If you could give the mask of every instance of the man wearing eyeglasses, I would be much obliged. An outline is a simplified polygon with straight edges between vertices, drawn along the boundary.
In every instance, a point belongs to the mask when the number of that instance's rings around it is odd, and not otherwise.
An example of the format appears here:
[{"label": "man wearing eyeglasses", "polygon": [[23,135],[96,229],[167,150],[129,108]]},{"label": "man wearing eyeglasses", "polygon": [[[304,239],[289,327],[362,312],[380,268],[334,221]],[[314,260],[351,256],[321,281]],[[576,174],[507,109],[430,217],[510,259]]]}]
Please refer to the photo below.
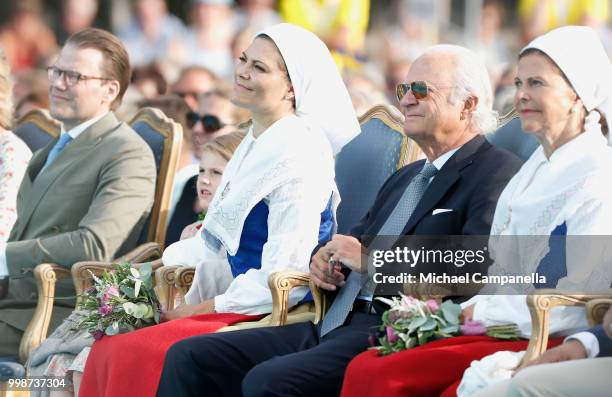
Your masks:
[{"label": "man wearing eyeglasses", "polygon": [[[32,316],[37,300],[36,286],[32,271],[39,263],[55,263],[69,268],[77,261],[108,261],[125,253],[135,247],[145,220],[153,202],[156,173],[155,163],[149,146],[127,125],[118,121],[113,112],[120,103],[130,81],[129,59],[121,42],[110,33],[96,29],[86,29],[70,37],[53,65],[48,68],[50,109],[51,115],[61,122],[61,134],[32,157],[18,194],[17,205],[18,217],[7,243],[0,247],[0,277],[9,275],[8,295],[0,301],[0,356],[17,356],[20,339]],[[73,301],[56,299],[50,331],[71,311]],[[57,283],[55,297],[75,297],[71,280],[63,280]]]},{"label": "man wearing eyeglasses", "polygon": [[493,94],[486,68],[474,53],[462,47],[443,45],[433,47],[414,62],[404,83],[398,87],[398,101],[405,117],[404,132],[417,143],[426,157],[399,170],[386,181],[369,211],[348,235],[334,235],[332,240],[319,246],[311,260],[310,275],[315,284],[335,299],[320,324],[301,323],[280,327],[255,329],[197,336],[177,343],[168,351],[157,396],[219,395],[269,396],[292,395],[339,395],[345,371],[351,359],[368,348],[369,329],[381,325],[383,308],[372,304],[374,291],[368,281],[368,247],[376,236],[395,236],[394,241],[402,235],[489,235],[496,204],[501,191],[520,166],[520,160],[512,154],[489,144],[482,134],[497,128],[497,118],[492,109]]}]

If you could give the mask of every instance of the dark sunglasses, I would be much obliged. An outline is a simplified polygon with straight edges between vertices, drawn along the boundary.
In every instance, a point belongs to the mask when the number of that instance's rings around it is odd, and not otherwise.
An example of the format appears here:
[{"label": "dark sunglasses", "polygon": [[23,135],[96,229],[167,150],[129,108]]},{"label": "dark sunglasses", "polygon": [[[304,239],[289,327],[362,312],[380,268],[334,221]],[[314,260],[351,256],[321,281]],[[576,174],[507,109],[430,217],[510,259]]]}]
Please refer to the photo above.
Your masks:
[{"label": "dark sunglasses", "polygon": [[397,85],[396,90],[396,94],[398,101],[401,101],[403,97],[407,94],[409,90],[412,90],[414,97],[418,100],[424,99],[428,95],[429,91],[429,87],[425,81],[414,81],[410,83],[401,83]]},{"label": "dark sunglasses", "polygon": [[225,126],[225,125],[217,116],[208,114],[202,115],[195,112],[188,112],[186,115],[188,127],[192,128],[199,122],[201,122],[203,127],[206,132],[211,133],[215,132],[219,130]]}]

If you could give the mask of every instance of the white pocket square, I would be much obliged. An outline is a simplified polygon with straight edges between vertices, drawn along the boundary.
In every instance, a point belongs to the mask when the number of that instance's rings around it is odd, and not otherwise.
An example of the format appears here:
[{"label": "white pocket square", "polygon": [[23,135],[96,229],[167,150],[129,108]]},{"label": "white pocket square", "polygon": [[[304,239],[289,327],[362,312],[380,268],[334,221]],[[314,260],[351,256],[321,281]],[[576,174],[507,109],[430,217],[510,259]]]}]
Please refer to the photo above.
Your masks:
[{"label": "white pocket square", "polygon": [[442,213],[449,212],[453,211],[453,209],[436,209],[432,211],[432,216],[435,215]]}]

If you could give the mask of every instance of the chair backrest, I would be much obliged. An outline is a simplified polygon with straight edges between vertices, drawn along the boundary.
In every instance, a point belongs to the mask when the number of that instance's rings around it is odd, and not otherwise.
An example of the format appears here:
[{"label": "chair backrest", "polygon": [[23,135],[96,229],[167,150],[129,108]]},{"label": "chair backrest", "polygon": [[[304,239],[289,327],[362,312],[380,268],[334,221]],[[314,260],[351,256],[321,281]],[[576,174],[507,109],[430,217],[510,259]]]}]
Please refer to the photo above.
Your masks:
[{"label": "chair backrest", "polygon": [[14,133],[25,142],[32,152],[36,151],[47,145],[50,141],[59,136],[60,132],[60,122],[52,118],[47,110],[41,109],[34,109],[27,113],[18,120],[13,130]]},{"label": "chair backrest", "polygon": [[136,114],[129,124],[150,147],[154,155],[157,172],[157,178],[154,203],[149,218],[145,224],[140,239],[140,243],[149,242],[157,242],[162,249],[164,244],[169,203],[171,199],[172,188],[178,163],[182,140],[182,128],[180,124],[167,117],[161,110],[153,108],[142,108]]},{"label": "chair backrest", "polygon": [[390,175],[400,168],[420,158],[421,152],[416,143],[407,137],[403,131],[403,118],[397,109],[378,104],[366,112],[359,119],[362,131],[339,152],[336,158],[336,181],[342,200],[337,211],[338,227],[338,233],[347,233],[366,213],[372,205],[380,188]]},{"label": "chair backrest", "polygon": [[522,130],[520,119],[519,119],[514,112],[509,119],[504,123],[500,123],[500,127],[492,133],[487,135],[488,141],[496,146],[503,148],[513,153],[523,160],[527,160],[539,145],[539,143],[534,135],[526,133]]}]

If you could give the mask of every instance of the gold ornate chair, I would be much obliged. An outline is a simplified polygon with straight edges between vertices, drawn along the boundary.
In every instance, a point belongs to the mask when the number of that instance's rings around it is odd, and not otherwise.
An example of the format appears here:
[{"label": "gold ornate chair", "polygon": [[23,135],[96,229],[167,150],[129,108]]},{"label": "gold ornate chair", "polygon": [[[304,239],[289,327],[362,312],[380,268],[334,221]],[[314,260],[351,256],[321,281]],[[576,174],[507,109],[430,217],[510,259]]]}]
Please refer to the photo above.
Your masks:
[{"label": "gold ornate chair", "polygon": [[17,121],[16,125],[13,132],[25,142],[32,152],[33,152],[45,146],[60,134],[60,122],[52,118],[47,110],[41,109],[35,109],[30,111]]},{"label": "gold ornate chair", "polygon": [[555,307],[562,306],[584,306],[586,310],[586,314],[589,326],[594,326],[601,323],[606,312],[612,304],[612,290],[606,291],[600,294],[584,295],[561,295],[552,290],[545,291],[541,294],[528,296],[527,301],[531,316],[532,326],[531,336],[525,356],[523,358],[522,363],[528,362],[539,357],[546,351],[549,337],[549,322],[550,310]]},{"label": "gold ornate chair", "polygon": [[[165,116],[160,110],[152,108],[142,108],[129,124],[146,142],[153,152],[157,169],[157,178],[154,203],[151,212],[140,237],[141,245],[113,262],[144,262],[160,258],[165,240],[165,228],[168,208],[182,140],[182,126]],[[38,265],[34,271],[38,292],[38,300],[35,313],[26,330],[20,344],[20,361],[25,362],[31,350],[36,347],[46,338],[52,314],[56,281],[72,277],[77,294],[81,294],[92,281],[89,271],[99,275],[104,269],[110,269],[110,263],[94,262],[78,262],[70,269],[54,264],[46,263]],[[161,260],[154,262],[154,269],[161,267]]]},{"label": "gold ornate chair", "polygon": [[[390,175],[403,166],[420,158],[421,152],[417,145],[403,133],[403,118],[397,109],[379,105],[370,109],[359,118],[362,132],[344,147],[336,158],[336,180],[340,194],[343,199],[337,211],[338,233],[345,233],[365,214],[373,202],[379,189]],[[268,282],[272,293],[273,305],[273,312],[258,322],[241,323],[221,329],[224,331],[262,326],[281,325],[304,321],[317,321],[322,317],[325,307],[325,299],[318,289],[311,285],[308,273],[293,271],[271,273]],[[166,289],[166,297],[177,297],[176,301],[172,299],[168,303],[173,307],[175,303],[180,303],[191,284],[195,269],[188,267],[165,266],[157,270],[156,279],[161,281],[159,287]],[[310,286],[314,299],[313,303],[295,308],[290,311],[288,304],[289,290],[299,286]],[[358,179],[353,175],[361,175]]]}]

